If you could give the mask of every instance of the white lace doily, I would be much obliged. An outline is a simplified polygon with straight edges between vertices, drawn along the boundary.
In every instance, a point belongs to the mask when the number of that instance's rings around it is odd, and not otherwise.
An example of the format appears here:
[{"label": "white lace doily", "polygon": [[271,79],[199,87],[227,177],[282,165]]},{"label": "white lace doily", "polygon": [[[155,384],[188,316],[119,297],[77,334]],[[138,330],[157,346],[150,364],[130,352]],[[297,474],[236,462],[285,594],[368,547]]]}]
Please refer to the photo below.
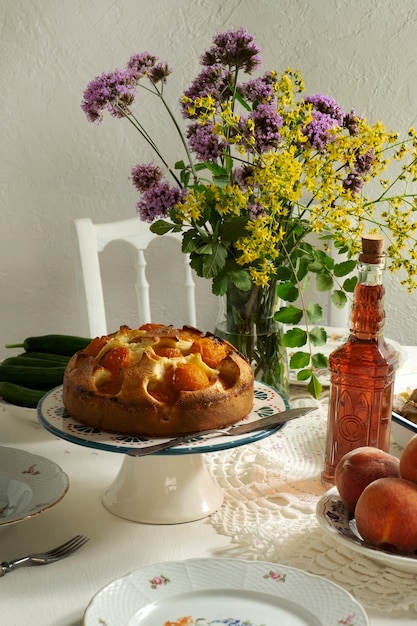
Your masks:
[{"label": "white lace doily", "polygon": [[[260,442],[229,450],[205,455],[208,471],[225,492],[224,505],[209,518],[217,531],[231,537],[236,547],[233,554],[242,558],[272,561],[299,568],[314,574],[322,575],[345,588],[366,608],[385,613],[400,613],[406,610],[417,610],[417,575],[387,567],[341,545],[321,529],[316,519],[315,510],[317,501],[326,490],[320,479],[324,457],[324,443],[327,419],[327,401],[323,400],[314,412],[288,423],[281,431]],[[311,404],[311,398],[298,398],[292,401],[292,406]],[[394,442],[392,452],[398,455],[400,450]]]}]

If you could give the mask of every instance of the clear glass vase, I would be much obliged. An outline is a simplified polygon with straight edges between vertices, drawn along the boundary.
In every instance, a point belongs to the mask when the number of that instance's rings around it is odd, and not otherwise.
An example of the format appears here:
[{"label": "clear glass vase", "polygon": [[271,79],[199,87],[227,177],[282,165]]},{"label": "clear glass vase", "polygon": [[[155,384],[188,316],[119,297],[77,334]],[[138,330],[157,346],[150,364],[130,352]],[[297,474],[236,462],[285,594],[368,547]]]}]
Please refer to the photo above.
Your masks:
[{"label": "clear glass vase", "polygon": [[220,305],[215,334],[225,339],[235,346],[249,361],[254,371],[255,379],[265,383],[275,389],[287,398],[289,394],[289,374],[287,353],[282,341],[283,333],[282,325],[274,320],[274,316],[279,304],[275,282],[266,287],[253,286],[249,291],[242,291],[230,282],[226,294],[220,297]]}]

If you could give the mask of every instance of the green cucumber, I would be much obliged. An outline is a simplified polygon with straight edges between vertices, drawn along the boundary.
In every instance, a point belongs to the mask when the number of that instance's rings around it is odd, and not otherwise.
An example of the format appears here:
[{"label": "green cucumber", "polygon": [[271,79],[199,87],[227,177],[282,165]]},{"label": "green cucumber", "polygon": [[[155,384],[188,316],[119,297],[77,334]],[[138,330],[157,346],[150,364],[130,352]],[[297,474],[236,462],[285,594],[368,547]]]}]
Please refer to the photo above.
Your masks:
[{"label": "green cucumber", "polygon": [[[17,356],[15,357],[9,357],[5,359],[1,362],[1,366],[19,366],[31,368],[32,367],[40,367],[44,368],[57,367],[65,367],[65,363],[61,361],[57,361],[45,360],[38,358],[23,357]],[[29,355],[33,353],[27,353]]]},{"label": "green cucumber", "polygon": [[17,355],[20,358],[25,359],[37,359],[41,360],[45,362],[52,362],[51,365],[58,364],[67,364],[71,357],[69,356],[40,352],[37,352],[31,351],[33,352],[24,352]]},{"label": "green cucumber", "polygon": [[63,383],[63,379],[65,366],[45,367],[29,367],[14,365],[4,365],[0,364],[0,381],[11,382],[32,389],[50,389]]},{"label": "green cucumber", "polygon": [[40,336],[30,337],[25,339],[23,343],[17,344],[9,344],[4,347],[9,348],[14,348],[23,347],[26,352],[42,352],[61,355],[70,356],[83,349],[91,342],[91,339],[69,335],[52,334]]},{"label": "green cucumber", "polygon": [[10,382],[1,381],[0,384],[0,397],[2,397],[4,401],[18,406],[32,408],[36,408],[37,405],[40,399],[45,395],[46,391],[30,389]]}]

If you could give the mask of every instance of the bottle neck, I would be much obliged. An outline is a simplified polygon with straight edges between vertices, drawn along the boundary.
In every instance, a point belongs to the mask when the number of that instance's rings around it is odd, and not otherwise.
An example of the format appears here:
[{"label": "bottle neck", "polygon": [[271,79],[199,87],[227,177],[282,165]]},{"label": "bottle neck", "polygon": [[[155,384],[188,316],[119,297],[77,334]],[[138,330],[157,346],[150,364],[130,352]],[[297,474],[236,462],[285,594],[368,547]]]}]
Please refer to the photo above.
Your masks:
[{"label": "bottle neck", "polygon": [[351,333],[361,340],[374,340],[382,336],[385,320],[384,301],[385,289],[383,285],[383,279],[385,267],[385,258],[375,264],[359,262],[358,267],[358,282],[355,289],[353,306],[351,318]]},{"label": "bottle neck", "polygon": [[367,263],[359,261],[357,268],[358,272],[358,284],[369,285],[382,284],[386,265],[386,261],[385,256],[379,262],[375,263]]}]

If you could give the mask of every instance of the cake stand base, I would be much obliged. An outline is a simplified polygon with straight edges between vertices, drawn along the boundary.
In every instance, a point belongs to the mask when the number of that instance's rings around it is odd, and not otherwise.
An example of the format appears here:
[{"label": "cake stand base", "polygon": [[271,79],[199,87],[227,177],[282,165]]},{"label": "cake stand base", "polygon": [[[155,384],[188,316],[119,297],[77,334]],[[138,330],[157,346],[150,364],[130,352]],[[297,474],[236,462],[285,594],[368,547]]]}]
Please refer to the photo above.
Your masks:
[{"label": "cake stand base", "polygon": [[174,524],[194,521],[206,517],[218,509],[223,501],[223,491],[209,476],[201,454],[171,456],[155,455],[144,457],[125,456],[119,472],[115,479],[103,494],[102,502],[109,511],[118,516],[132,521],[153,524]]}]

